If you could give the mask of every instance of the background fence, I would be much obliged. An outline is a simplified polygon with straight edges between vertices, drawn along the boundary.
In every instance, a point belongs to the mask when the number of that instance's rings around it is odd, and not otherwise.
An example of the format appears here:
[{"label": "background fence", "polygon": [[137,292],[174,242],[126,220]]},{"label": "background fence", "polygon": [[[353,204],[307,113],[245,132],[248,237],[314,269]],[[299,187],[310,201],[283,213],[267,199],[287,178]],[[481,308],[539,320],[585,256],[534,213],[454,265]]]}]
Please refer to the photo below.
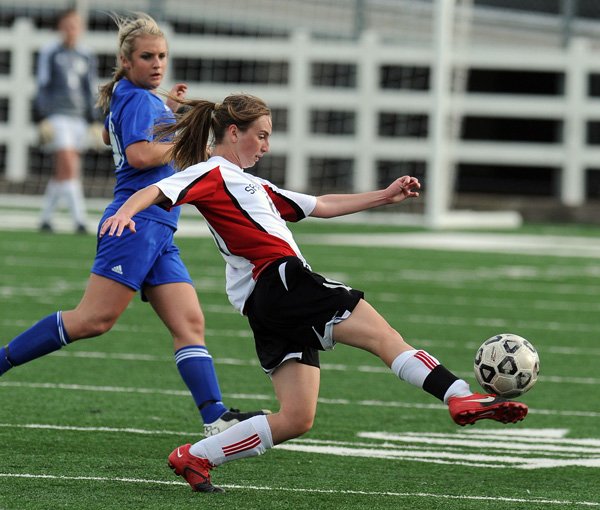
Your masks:
[{"label": "background fence", "polygon": [[[106,11],[144,10],[161,20],[167,29],[172,65],[165,87],[178,80],[190,84],[189,95],[217,100],[232,92],[246,91],[263,97],[275,111],[271,155],[261,161],[257,173],[287,187],[312,193],[362,191],[385,185],[396,175],[412,173],[424,180],[424,207],[415,203],[405,211],[422,214],[422,222],[432,227],[494,223],[512,225],[519,221],[516,214],[489,212],[499,206],[498,196],[515,205],[514,197],[551,199],[567,208],[583,207],[600,199],[600,60],[597,56],[600,27],[592,3],[572,0],[533,2],[445,0],[308,0],[102,1],[85,0],[76,4],[90,20],[85,42],[98,54],[101,80],[108,79],[115,61],[115,28]],[[35,55],[41,45],[56,36],[51,29],[58,12],[68,3],[48,0],[1,2],[0,11],[0,192],[41,193],[50,172],[50,161],[37,147],[37,132],[31,120],[31,104],[35,89]],[[87,151],[85,162],[85,183],[88,196],[109,196],[112,188],[112,159],[109,152]],[[456,210],[461,196],[479,196],[477,215]]]}]

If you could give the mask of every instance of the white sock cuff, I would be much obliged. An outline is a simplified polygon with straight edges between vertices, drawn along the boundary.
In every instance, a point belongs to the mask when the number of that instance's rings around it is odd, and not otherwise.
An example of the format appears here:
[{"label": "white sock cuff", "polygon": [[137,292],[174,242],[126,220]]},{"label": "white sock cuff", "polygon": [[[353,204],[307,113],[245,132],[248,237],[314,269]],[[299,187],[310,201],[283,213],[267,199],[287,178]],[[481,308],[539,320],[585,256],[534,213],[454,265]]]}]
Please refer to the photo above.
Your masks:
[{"label": "white sock cuff", "polygon": [[274,447],[273,442],[272,433],[266,415],[258,415],[249,419],[248,421],[251,422],[265,447],[266,450]]},{"label": "white sock cuff", "polygon": [[449,398],[457,396],[460,397],[467,396],[473,394],[468,383],[462,379],[458,379],[450,386],[444,395],[443,401],[447,404]]}]

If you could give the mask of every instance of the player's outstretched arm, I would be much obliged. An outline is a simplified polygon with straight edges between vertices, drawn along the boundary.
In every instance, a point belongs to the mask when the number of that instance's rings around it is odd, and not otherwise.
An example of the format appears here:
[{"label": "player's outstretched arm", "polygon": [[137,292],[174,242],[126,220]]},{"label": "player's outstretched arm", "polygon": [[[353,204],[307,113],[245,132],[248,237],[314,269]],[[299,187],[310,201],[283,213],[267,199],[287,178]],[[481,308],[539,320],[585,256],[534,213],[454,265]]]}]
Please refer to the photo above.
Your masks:
[{"label": "player's outstretched arm", "polygon": [[135,233],[135,222],[132,218],[134,215],[152,205],[164,202],[167,198],[157,186],[151,185],[134,193],[117,211],[114,215],[106,219],[103,223],[100,230],[99,235],[101,238],[104,234],[120,236],[125,228]]},{"label": "player's outstretched arm", "polygon": [[408,176],[404,176],[397,179],[386,188],[382,190],[362,193],[350,194],[334,194],[324,195],[317,197],[317,203],[310,216],[328,218],[349,214],[385,205],[397,203],[409,198],[418,197],[419,195],[420,183],[416,177]]}]

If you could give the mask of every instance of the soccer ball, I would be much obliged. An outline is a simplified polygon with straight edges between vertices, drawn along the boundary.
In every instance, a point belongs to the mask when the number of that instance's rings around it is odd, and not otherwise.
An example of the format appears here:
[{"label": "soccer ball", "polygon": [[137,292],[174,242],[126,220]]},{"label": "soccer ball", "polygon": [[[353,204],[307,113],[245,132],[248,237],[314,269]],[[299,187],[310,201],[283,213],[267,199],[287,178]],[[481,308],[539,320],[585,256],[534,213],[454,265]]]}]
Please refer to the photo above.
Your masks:
[{"label": "soccer ball", "polygon": [[486,340],[477,351],[474,361],[475,377],[484,390],[507,398],[513,398],[521,395],[531,389],[537,380],[540,365],[538,353],[529,341],[517,335],[509,333],[502,333],[494,336]]}]

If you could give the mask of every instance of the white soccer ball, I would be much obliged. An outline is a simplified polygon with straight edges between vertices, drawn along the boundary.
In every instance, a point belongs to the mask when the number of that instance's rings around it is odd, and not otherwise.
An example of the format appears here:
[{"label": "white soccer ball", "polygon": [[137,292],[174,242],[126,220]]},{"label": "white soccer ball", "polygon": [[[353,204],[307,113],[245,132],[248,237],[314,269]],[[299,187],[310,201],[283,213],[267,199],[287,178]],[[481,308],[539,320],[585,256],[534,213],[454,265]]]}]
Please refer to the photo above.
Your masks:
[{"label": "white soccer ball", "polygon": [[540,363],[537,351],[529,341],[517,335],[509,333],[502,333],[494,336],[486,340],[477,351],[474,362],[474,370],[477,381],[486,392],[496,394],[506,398],[514,398],[530,390],[537,381]]}]

